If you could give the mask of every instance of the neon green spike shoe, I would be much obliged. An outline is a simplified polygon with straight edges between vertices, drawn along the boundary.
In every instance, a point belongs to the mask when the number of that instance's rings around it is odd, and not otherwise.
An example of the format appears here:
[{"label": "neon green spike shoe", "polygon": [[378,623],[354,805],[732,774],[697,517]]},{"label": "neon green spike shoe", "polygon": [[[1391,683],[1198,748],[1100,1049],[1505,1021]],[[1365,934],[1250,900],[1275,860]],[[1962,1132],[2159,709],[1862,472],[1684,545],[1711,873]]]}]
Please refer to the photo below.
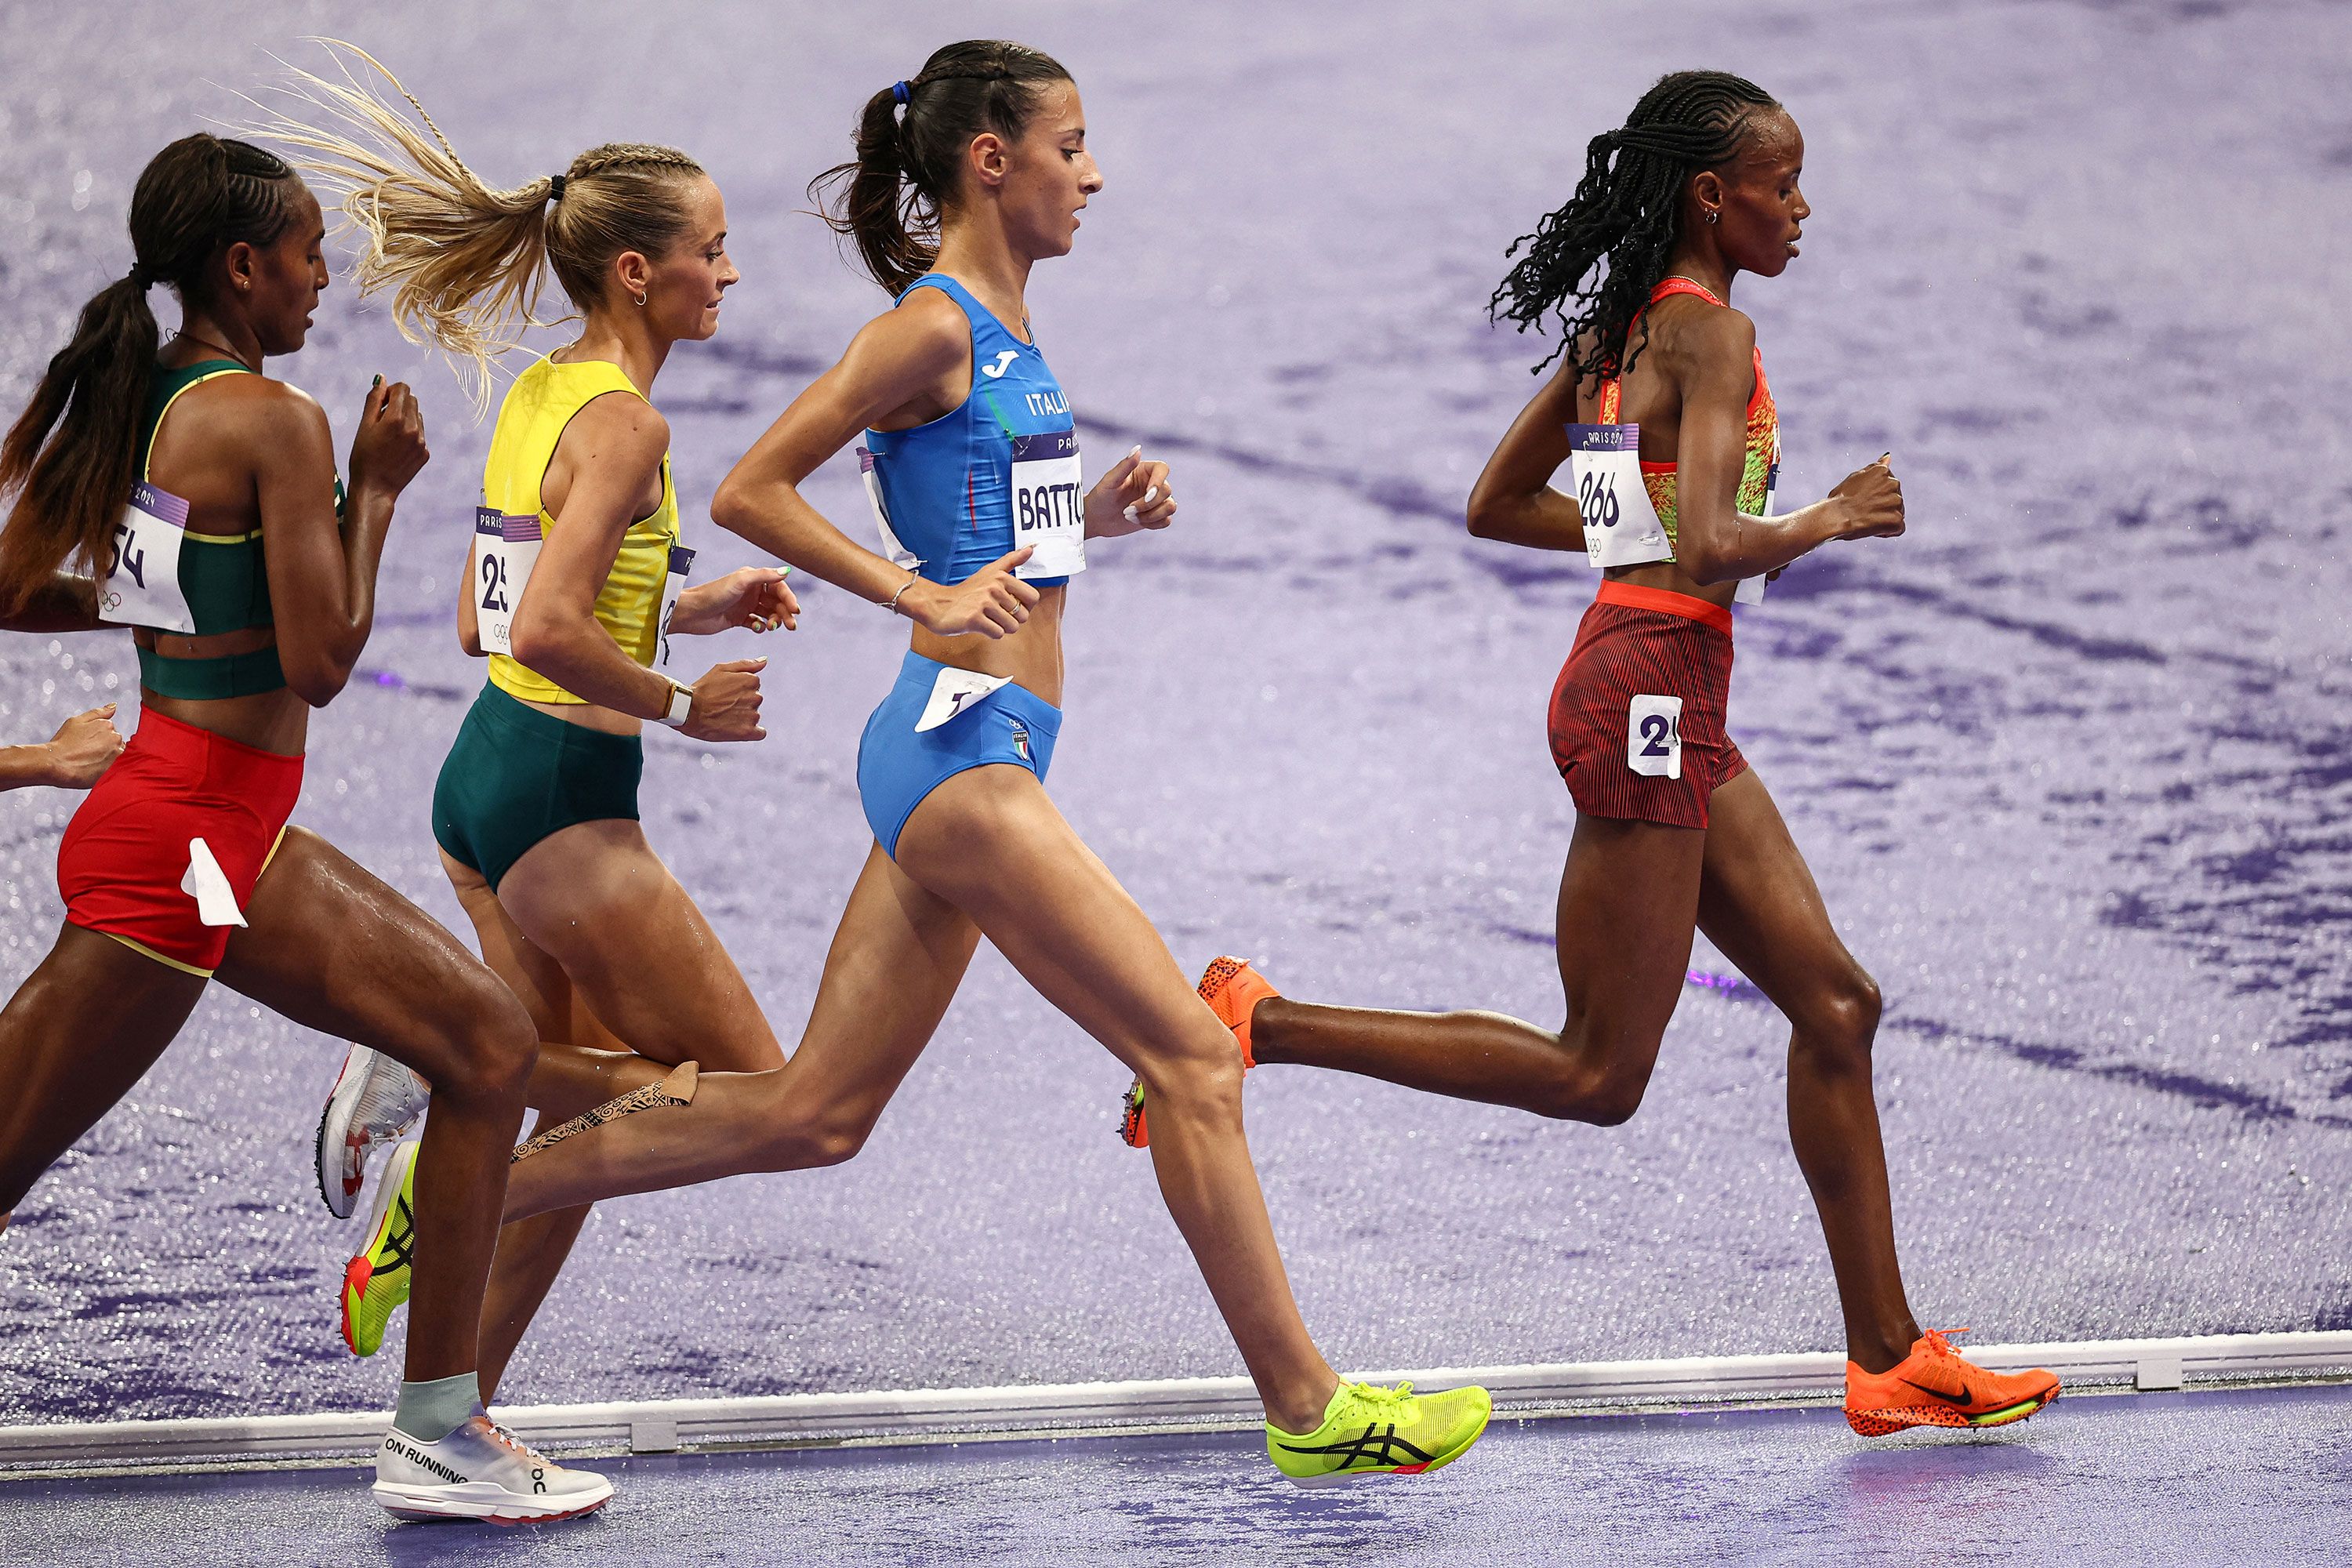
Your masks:
[{"label": "neon green spike shoe", "polygon": [[413,1188],[418,1145],[414,1140],[396,1144],[380,1180],[366,1247],[347,1266],[341,1294],[342,1336],[354,1355],[371,1357],[380,1349],[390,1313],[408,1300],[412,1282],[411,1265],[414,1244]]},{"label": "neon green spike shoe", "polygon": [[1266,1424],[1268,1457],[1286,1478],[1302,1488],[1332,1485],[1356,1477],[1375,1474],[1418,1474],[1444,1468],[1465,1453],[1485,1430],[1492,1412],[1491,1395],[1483,1387],[1470,1386],[1431,1394],[1413,1395],[1410,1382],[1391,1388],[1344,1382],[1335,1394],[1317,1431],[1300,1436]]}]

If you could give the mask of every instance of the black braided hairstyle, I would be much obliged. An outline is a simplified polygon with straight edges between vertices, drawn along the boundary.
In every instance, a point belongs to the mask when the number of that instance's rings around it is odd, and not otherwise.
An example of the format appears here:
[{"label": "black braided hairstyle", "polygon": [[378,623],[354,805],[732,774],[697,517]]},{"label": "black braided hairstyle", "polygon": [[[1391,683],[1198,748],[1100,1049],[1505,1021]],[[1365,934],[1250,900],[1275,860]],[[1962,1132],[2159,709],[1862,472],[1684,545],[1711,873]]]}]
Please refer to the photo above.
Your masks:
[{"label": "black braided hairstyle", "polygon": [[[1490,321],[1513,320],[1522,333],[1552,313],[1561,325],[1562,342],[1534,369],[1538,374],[1563,352],[1581,376],[1599,377],[1630,370],[1643,344],[1626,342],[1631,325],[1665,270],[1680,232],[1681,195],[1691,174],[1727,164],[1744,144],[1757,110],[1780,107],[1763,89],[1740,77],[1719,71],[1690,70],[1664,75],[1638,101],[1622,128],[1598,135],[1588,143],[1586,171],[1572,197],[1507,249],[1507,259],[1527,249],[1489,300]],[[1606,273],[1588,284],[1587,279],[1605,258]]]}]

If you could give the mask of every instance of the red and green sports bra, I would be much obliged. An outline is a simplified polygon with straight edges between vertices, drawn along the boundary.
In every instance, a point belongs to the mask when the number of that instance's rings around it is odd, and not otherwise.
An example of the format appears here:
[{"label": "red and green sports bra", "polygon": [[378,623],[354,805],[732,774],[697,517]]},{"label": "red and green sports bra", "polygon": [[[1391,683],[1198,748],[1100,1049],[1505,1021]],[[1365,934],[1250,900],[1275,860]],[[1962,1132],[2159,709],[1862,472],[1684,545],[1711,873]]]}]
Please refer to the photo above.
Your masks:
[{"label": "red and green sports bra", "polygon": [[[1748,405],[1743,468],[1735,500],[1737,510],[1753,516],[1763,514],[1774,469],[1780,461],[1780,445],[1776,406],[1769,390],[1759,349],[1755,351],[1754,389]],[[1677,464],[1640,462],[1644,487],[1671,545],[1675,542],[1677,523]],[[1676,276],[1663,279],[1652,292],[1644,309],[1674,295],[1694,295],[1719,308],[1728,308],[1711,290],[1693,280]],[[1601,382],[1596,422],[1601,425],[1618,425],[1622,378],[1612,376]],[[1641,325],[1639,313],[1629,327],[1628,337]]]}]

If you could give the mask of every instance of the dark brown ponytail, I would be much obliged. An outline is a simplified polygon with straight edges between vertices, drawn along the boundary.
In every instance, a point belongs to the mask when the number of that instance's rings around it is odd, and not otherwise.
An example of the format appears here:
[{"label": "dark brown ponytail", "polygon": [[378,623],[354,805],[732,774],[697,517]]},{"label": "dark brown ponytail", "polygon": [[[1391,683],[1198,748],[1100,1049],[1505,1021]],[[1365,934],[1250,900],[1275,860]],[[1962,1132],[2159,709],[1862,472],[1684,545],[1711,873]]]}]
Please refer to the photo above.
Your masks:
[{"label": "dark brown ponytail", "polygon": [[156,282],[171,285],[185,302],[216,257],[236,242],[265,246],[279,238],[294,216],[299,183],[285,162],[250,143],[199,133],[168,145],[145,166],[133,193],[129,219],[135,263],[128,276],[100,291],[82,308],[71,342],[53,357],[27,407],[0,443],[0,498],[16,492],[0,540],[0,610],[16,611],[69,558],[101,563],[133,483],[136,442],[159,347],[159,330],[146,296]]},{"label": "dark brown ponytail", "polygon": [[862,110],[856,137],[856,159],[822,173],[808,187],[831,228],[856,242],[867,273],[894,297],[929,270],[937,258],[940,218],[955,199],[964,155],[975,135],[992,131],[1011,142],[1023,133],[1042,87],[1072,79],[1051,57],[1014,42],[975,40],[952,44],[934,52],[916,77],[874,94]]}]

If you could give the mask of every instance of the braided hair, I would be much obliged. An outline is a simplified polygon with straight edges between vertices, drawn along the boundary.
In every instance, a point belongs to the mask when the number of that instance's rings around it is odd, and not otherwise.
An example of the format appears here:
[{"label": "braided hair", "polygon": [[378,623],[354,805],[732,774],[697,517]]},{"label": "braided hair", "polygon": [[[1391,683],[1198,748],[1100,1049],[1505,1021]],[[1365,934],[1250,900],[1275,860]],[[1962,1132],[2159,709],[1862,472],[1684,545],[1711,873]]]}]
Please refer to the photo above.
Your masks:
[{"label": "braided hair", "polygon": [[1009,142],[1020,138],[1045,86],[1072,79],[1064,66],[1039,51],[1011,41],[972,40],[949,45],[934,52],[915,77],[874,94],[862,111],[856,137],[856,158],[820,174],[808,188],[830,228],[856,243],[868,274],[894,297],[929,270],[937,259],[941,216],[956,201],[963,159],[973,137],[992,131]]},{"label": "braided hair", "polygon": [[[1640,99],[1622,127],[1594,137],[1588,145],[1585,174],[1567,205],[1541,219],[1535,233],[1513,241],[1506,259],[1525,251],[1489,300],[1490,321],[1513,320],[1522,333],[1551,313],[1561,325],[1562,342],[1534,369],[1538,373],[1564,352],[1580,376],[1596,377],[1629,371],[1643,344],[1627,342],[1630,327],[1664,271],[1680,234],[1681,196],[1691,174],[1726,165],[1744,146],[1758,112],[1780,108],[1776,100],[1753,82],[1729,73],[1691,69],[1664,76]],[[1606,274],[1586,281],[1605,258]]]},{"label": "braided hair", "polygon": [[341,196],[343,216],[363,241],[355,269],[362,296],[391,289],[394,322],[406,339],[441,348],[465,376],[479,410],[487,410],[494,361],[541,321],[537,309],[548,271],[578,312],[606,302],[611,262],[628,250],[658,259],[688,236],[687,187],[703,170],[695,159],[673,147],[611,142],[579,153],[561,174],[539,177],[507,190],[492,187],[462,161],[430,115],[385,68],[357,47],[323,39],[341,68],[340,81],[290,69],[286,95],[313,112],[313,122],[276,112],[254,129],[296,150],[295,161]]},{"label": "braided hair", "polygon": [[214,262],[237,242],[265,248],[282,238],[300,211],[302,184],[284,160],[245,142],[199,132],[171,143],[152,158],[136,182],[128,214],[134,261],[129,274],[87,300],[69,342],[51,359],[31,401],[0,443],[0,495],[17,492],[0,538],[0,609],[16,610],[72,556],[97,569],[136,477],[134,447],[161,340],[147,292],[158,282],[172,287],[185,307],[201,304]]}]

